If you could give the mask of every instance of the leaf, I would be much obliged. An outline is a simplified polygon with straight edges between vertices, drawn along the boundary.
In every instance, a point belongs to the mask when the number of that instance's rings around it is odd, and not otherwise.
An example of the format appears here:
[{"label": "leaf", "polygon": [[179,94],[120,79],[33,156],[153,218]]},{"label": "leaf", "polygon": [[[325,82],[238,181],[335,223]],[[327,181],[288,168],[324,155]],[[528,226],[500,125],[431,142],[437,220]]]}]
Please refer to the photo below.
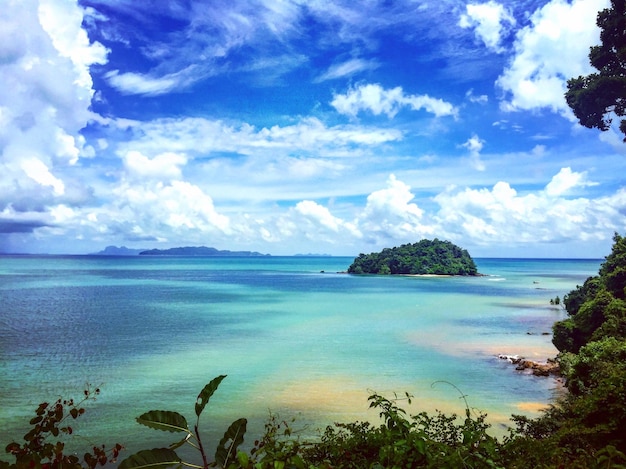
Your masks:
[{"label": "leaf", "polygon": [[246,452],[240,451],[237,454],[237,458],[238,462],[241,467],[245,468],[249,466],[249,457]]},{"label": "leaf", "polygon": [[231,455],[235,454],[238,446],[243,443],[244,435],[246,431],[247,420],[245,418],[241,418],[231,424],[218,444],[215,455],[215,461],[224,468]]},{"label": "leaf", "polygon": [[190,432],[185,417],[178,413],[171,411],[153,410],[143,414],[136,419],[138,423],[154,429],[172,432]]},{"label": "leaf", "polygon": [[132,455],[121,462],[118,469],[128,469],[149,468],[153,469],[158,468],[164,468],[181,463],[181,460],[177,454],[172,450],[165,448],[155,448],[157,449],[145,450],[140,451]]},{"label": "leaf", "polygon": [[167,448],[174,450],[182,446],[186,443],[187,443],[190,438],[192,437],[192,433],[191,432],[187,434],[185,438],[180,441],[174,443],[168,446],[170,447]]},{"label": "leaf", "polygon": [[207,384],[198,396],[195,408],[196,415],[199,417],[211,397],[217,389],[222,380],[227,377],[225,375],[220,375]]}]

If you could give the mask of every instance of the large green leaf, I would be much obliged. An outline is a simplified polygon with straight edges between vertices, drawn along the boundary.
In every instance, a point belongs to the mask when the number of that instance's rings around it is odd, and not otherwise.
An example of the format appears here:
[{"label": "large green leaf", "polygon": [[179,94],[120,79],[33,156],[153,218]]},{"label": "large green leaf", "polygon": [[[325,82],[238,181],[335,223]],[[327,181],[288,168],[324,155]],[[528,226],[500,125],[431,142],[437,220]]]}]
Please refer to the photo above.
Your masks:
[{"label": "large green leaf", "polygon": [[247,421],[245,418],[241,418],[231,424],[218,444],[215,455],[215,460],[221,467],[225,467],[227,462],[230,458],[235,456],[236,452],[238,446],[243,443],[244,437],[246,430]]},{"label": "large green leaf", "polygon": [[145,468],[156,469],[169,467],[175,465],[180,465],[181,460],[173,450],[165,448],[158,448],[154,449],[141,451],[132,455],[121,462],[118,469],[140,469]]},{"label": "large green leaf", "polygon": [[154,429],[172,432],[189,432],[187,421],[184,416],[176,412],[159,410],[153,410],[143,414],[136,419],[138,423]]},{"label": "large green leaf", "polygon": [[222,380],[227,377],[224,375],[220,375],[207,384],[198,396],[195,408],[196,415],[199,417],[208,402],[210,398],[217,389]]}]

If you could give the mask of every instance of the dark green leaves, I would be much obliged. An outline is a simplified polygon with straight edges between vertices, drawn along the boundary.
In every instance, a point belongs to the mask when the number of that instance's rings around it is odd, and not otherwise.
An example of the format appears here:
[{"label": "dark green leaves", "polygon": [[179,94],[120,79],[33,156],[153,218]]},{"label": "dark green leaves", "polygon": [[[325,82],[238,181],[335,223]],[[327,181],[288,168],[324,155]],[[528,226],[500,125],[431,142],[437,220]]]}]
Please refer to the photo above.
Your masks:
[{"label": "dark green leaves", "polygon": [[235,456],[237,447],[243,443],[244,435],[246,431],[247,420],[245,418],[241,418],[232,423],[223,436],[218,445],[215,455],[215,460],[221,467],[226,467],[228,461]]},{"label": "dark green leaves", "polygon": [[195,408],[196,415],[199,417],[202,412],[207,404],[210,398],[214,393],[223,379],[226,378],[226,375],[220,375],[209,382],[200,393],[198,396]]},{"label": "dark green leaves", "polygon": [[[602,131],[610,129],[613,114],[622,117],[626,115],[626,3],[622,0],[611,0],[611,8],[600,11],[597,17],[597,24],[600,28],[601,34],[601,44],[591,47],[589,56],[590,64],[599,71],[585,76],[573,77],[567,83],[566,101],[582,125],[589,128],[597,128]],[[620,129],[626,136],[626,119],[621,119]]]},{"label": "dark green leaves", "polygon": [[172,432],[189,432],[188,425],[185,417],[178,413],[171,411],[154,410],[143,414],[135,420],[139,423],[154,429]]},{"label": "dark green leaves", "polygon": [[[246,431],[247,419],[240,419],[233,422],[227,430],[217,446],[214,463],[209,463],[199,431],[199,421],[191,431],[185,417],[177,412],[161,410],[153,410],[143,414],[136,419],[138,423],[154,429],[171,432],[182,432],[186,434],[184,438],[172,444],[167,448],[160,448],[141,451],[124,460],[118,468],[123,469],[160,469],[174,465],[181,466],[183,465],[205,469],[216,466],[227,467],[236,460],[238,446],[242,444],[244,435]],[[226,375],[220,375],[209,382],[198,395],[195,406],[195,410],[198,420],[204,409]],[[200,452],[203,464],[199,465],[194,463],[183,462],[174,450],[188,443]]]},{"label": "dark green leaves", "polygon": [[120,463],[119,469],[130,469],[149,468],[154,469],[165,468],[174,465],[180,465],[181,460],[173,450],[165,448],[158,448],[154,449],[141,451],[127,458]]}]

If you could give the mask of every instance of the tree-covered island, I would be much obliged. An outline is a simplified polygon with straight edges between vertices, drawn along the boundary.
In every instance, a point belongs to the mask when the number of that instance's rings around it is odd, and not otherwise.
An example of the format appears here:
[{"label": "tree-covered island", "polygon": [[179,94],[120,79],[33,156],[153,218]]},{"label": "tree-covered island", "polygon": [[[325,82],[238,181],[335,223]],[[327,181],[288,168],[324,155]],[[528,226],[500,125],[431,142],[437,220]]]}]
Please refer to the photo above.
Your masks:
[{"label": "tree-covered island", "polygon": [[436,238],[433,240],[423,239],[417,243],[407,244],[392,248],[385,248],[381,252],[366,254],[360,254],[353,262],[348,269],[348,273],[357,274],[378,274],[387,275],[391,274],[412,275],[478,275],[477,268],[473,260],[467,251],[448,241],[443,241]]}]

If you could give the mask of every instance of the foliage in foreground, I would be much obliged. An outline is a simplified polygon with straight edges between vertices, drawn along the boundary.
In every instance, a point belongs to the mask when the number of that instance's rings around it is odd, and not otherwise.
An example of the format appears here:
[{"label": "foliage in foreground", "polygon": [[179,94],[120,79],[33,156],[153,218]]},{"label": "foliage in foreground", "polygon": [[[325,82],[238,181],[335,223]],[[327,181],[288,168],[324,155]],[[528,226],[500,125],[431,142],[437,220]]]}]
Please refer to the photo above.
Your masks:
[{"label": "foliage in foreground", "polygon": [[[92,390],[88,387],[84,392],[83,400],[77,403],[72,399],[67,400],[59,399],[54,403],[41,403],[35,411],[35,416],[29,422],[32,427],[30,431],[23,436],[24,443],[13,442],[6,446],[6,452],[16,460],[12,463],[0,460],[0,469],[94,469],[99,466],[104,466],[108,463],[115,463],[120,452],[123,448],[118,442],[108,451],[105,446],[92,445],[91,451],[86,451],[81,459],[75,454],[67,451],[65,445],[68,438],[75,433],[70,423],[84,414],[85,410],[81,405],[90,400],[94,400],[99,393],[99,389]],[[53,443],[52,438],[58,439]]]},{"label": "foliage in foreground", "polygon": [[[424,412],[410,417],[397,403],[404,400],[410,403],[413,396],[406,393],[404,397],[389,399],[376,393],[369,396],[370,407],[378,410],[381,421],[380,425],[374,426],[368,422],[359,422],[329,426],[318,441],[301,441],[293,436],[289,424],[272,415],[261,440],[256,441],[250,454],[237,450],[242,443],[246,428],[244,419],[237,420],[230,426],[217,446],[214,461],[209,463],[197,422],[192,432],[181,414],[169,411],[150,411],[137,418],[138,422],[153,429],[182,433],[184,437],[168,447],[140,451],[121,462],[119,469],[143,469],[183,465],[200,468],[219,467],[233,469],[375,468],[454,467],[492,468],[501,467],[503,445],[487,433],[489,425],[485,423],[486,414],[473,415],[466,402],[465,418],[461,420],[455,415],[449,416],[439,413],[433,417]],[[225,376],[221,375],[210,382],[199,395],[196,413],[198,417]],[[198,450],[202,461],[183,461],[174,450],[185,444],[190,444]]]},{"label": "foliage in foreground", "polygon": [[477,267],[467,251],[448,241],[424,239],[416,243],[407,244],[392,248],[386,248],[377,253],[360,254],[348,268],[348,273],[359,274],[426,274],[449,275],[477,275]]},{"label": "foliage in foreground", "polygon": [[[190,428],[186,418],[178,412],[171,411],[155,410],[144,413],[135,420],[139,423],[153,429],[182,434],[182,439],[172,443],[169,447],[143,450],[130,456],[121,462],[119,469],[136,469],[175,466],[184,465],[203,468],[214,467],[239,467],[235,461],[238,446],[242,444],[246,430],[247,420],[243,418],[235,420],[229,427],[217,446],[213,462],[208,461],[208,454],[201,437],[199,425],[201,415],[210,399],[226,376],[222,375],[216,377],[207,384],[199,394],[195,405],[196,421],[192,431]],[[202,466],[186,462],[177,454],[175,450],[186,444],[196,448],[202,460]]]}]

